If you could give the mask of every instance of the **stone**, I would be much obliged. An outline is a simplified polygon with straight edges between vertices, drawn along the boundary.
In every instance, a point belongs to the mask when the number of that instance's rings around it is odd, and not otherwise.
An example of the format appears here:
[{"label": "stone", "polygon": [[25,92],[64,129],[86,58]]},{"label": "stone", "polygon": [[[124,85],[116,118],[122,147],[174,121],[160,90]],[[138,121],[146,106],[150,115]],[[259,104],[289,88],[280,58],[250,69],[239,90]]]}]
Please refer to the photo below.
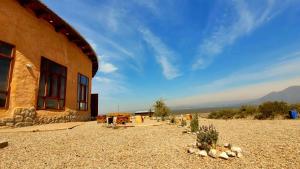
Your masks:
[{"label": "stone", "polygon": [[30,107],[29,110],[31,112],[35,114],[36,111],[34,107]]},{"label": "stone", "polygon": [[239,152],[238,154],[237,152],[237,157],[240,158],[244,157],[243,156],[241,152]]},{"label": "stone", "polygon": [[19,115],[16,115],[14,119],[16,123],[18,122],[22,122],[23,120],[23,116]]},{"label": "stone", "polygon": [[6,126],[11,127],[15,126],[14,125],[14,123],[10,122],[6,122]]},{"label": "stone", "polygon": [[28,117],[29,115],[29,110],[27,109],[23,109],[21,113],[21,115],[25,116],[23,117]]},{"label": "stone", "polygon": [[197,153],[197,154],[201,156],[201,157],[205,157],[208,156],[206,151],[204,150],[202,150]]},{"label": "stone", "polygon": [[25,120],[25,122],[33,122],[33,119],[29,117],[26,117]]},{"label": "stone", "polygon": [[5,118],[4,117],[3,122],[9,123],[13,123],[14,121],[14,119],[12,118]]},{"label": "stone", "polygon": [[240,147],[234,146],[232,148],[231,146],[231,151],[235,152],[236,153],[241,153],[242,151]]},{"label": "stone", "polygon": [[232,146],[228,143],[225,143],[222,145],[226,148],[230,148]]},{"label": "stone", "polygon": [[224,152],[223,151],[220,155],[219,153],[219,158],[221,158],[227,160],[229,159],[228,155]]},{"label": "stone", "polygon": [[19,122],[15,124],[15,127],[24,127],[25,126],[25,122]]},{"label": "stone", "polygon": [[191,147],[195,148],[197,144],[196,142],[192,143],[191,143],[186,146]]},{"label": "stone", "polygon": [[31,122],[24,122],[24,126],[32,126],[34,124]]},{"label": "stone", "polygon": [[188,153],[193,154],[197,152],[199,150],[195,148],[189,148],[188,151]]},{"label": "stone", "polygon": [[214,158],[217,158],[217,150],[215,149],[210,149],[209,153],[207,154],[210,156]]},{"label": "stone", "polygon": [[17,115],[21,115],[22,109],[23,108],[17,108],[14,110],[14,114]]},{"label": "stone", "polygon": [[0,148],[3,148],[8,146],[8,141],[2,140],[0,140]]},{"label": "stone", "polygon": [[227,150],[226,153],[229,157],[236,157],[236,153],[229,150]]}]

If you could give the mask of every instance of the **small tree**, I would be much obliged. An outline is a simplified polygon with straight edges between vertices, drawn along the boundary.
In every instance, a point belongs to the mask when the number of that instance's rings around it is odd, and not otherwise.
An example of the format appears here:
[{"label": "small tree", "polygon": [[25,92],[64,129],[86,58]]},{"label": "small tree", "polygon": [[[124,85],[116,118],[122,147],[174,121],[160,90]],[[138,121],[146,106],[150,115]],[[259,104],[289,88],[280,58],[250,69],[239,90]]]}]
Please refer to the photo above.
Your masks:
[{"label": "small tree", "polygon": [[166,119],[164,118],[170,114],[170,110],[166,105],[162,99],[158,100],[157,100],[154,105],[154,110],[155,108],[154,115],[157,117],[161,117],[163,121]]},{"label": "small tree", "polygon": [[198,113],[197,115],[197,113],[195,114],[194,115],[192,119],[190,124],[191,128],[191,132],[195,132],[199,130]]}]

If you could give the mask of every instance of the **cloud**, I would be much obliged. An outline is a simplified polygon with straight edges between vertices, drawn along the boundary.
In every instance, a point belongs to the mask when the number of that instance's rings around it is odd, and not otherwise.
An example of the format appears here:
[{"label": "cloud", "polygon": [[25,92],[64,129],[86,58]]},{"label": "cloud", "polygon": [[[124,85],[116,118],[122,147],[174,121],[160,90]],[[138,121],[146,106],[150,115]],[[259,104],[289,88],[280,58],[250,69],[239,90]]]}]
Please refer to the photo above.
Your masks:
[{"label": "cloud", "polygon": [[175,52],[174,52],[165,45],[161,40],[149,30],[145,28],[141,28],[140,30],[141,34],[142,32],[143,38],[148,45],[151,46],[155,53],[155,56],[157,61],[161,66],[163,71],[163,75],[169,80],[181,76],[181,74],[178,69],[175,63],[174,62],[174,57],[176,56]]},{"label": "cloud", "polygon": [[[257,8],[257,3],[255,6],[251,6],[250,1],[244,2],[246,1],[233,1],[233,13],[229,14],[224,13],[219,24],[212,24],[217,26],[212,27],[213,32],[207,37],[205,38],[199,46],[196,58],[196,62],[192,66],[193,70],[200,69],[204,69],[212,63],[216,56],[221,54],[225,48],[235,43],[236,40],[244,36],[249,34],[256,29],[269,21],[281,11],[285,6],[285,4],[280,2],[276,3],[272,0],[268,0],[266,4],[262,3],[258,4],[260,8]],[[277,7],[282,4],[282,7]]]},{"label": "cloud", "polygon": [[129,89],[128,91],[127,85],[124,79],[123,75],[115,73],[114,74],[110,74],[110,76],[97,76],[93,78],[93,92],[101,93],[102,98],[107,98],[105,99],[114,98],[115,96],[119,96],[122,94],[128,93]]},{"label": "cloud", "polygon": [[[282,59],[274,63],[269,63],[266,65],[264,65],[249,67],[244,70],[239,70],[232,74],[220,79],[218,79],[210,83],[205,85],[199,86],[199,89],[202,89],[203,91],[207,91],[219,89],[230,86],[234,86],[241,83],[248,83],[248,84],[257,82],[258,81],[267,80],[271,80],[275,78],[279,78],[294,77],[299,75],[300,73],[299,64],[300,66],[300,52],[294,52],[294,53],[286,55],[287,56],[282,57]],[[288,56],[290,57],[285,57]]]},{"label": "cloud", "polygon": [[100,72],[107,73],[112,73],[118,70],[118,68],[114,65],[110,63],[104,62],[102,62],[100,66]]},{"label": "cloud", "polygon": [[142,1],[144,0],[140,1],[142,0],[133,0],[133,2],[148,9],[149,10],[155,15],[159,15],[161,11],[159,8],[158,3],[159,5],[159,2],[155,0],[148,0]]},{"label": "cloud", "polygon": [[224,77],[205,84],[193,88],[197,89],[199,94],[190,96],[180,99],[174,99],[169,102],[174,106],[192,105],[205,106],[211,106],[219,104],[223,104],[235,102],[241,102],[246,100],[253,99],[260,97],[270,92],[275,91],[281,90],[290,86],[296,85],[300,85],[300,71],[299,67],[300,63],[300,52],[298,51],[282,57],[274,63],[268,63],[268,65],[253,66],[244,70],[239,70],[234,73]]}]

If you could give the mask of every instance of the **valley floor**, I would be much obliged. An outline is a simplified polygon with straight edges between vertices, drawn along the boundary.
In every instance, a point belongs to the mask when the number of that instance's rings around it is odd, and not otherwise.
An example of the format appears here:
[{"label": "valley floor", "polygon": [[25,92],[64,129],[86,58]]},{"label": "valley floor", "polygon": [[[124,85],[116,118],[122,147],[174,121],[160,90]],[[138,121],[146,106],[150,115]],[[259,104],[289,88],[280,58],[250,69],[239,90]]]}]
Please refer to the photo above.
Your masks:
[{"label": "valley floor", "polygon": [[10,168],[252,168],[300,168],[300,120],[266,120],[262,121],[254,120],[218,120],[200,119],[200,124],[214,124],[220,133],[219,142],[221,144],[227,142],[240,146],[244,150],[243,158],[236,158],[227,160],[217,159],[213,159],[209,157],[202,158],[195,155],[191,155],[186,152],[186,145],[195,142],[196,135],[186,134],[182,133],[183,129],[173,125],[164,124],[159,126],[152,126],[134,127],[114,129],[103,127],[95,122],[87,122],[72,129],[54,131],[36,132],[26,132],[0,133],[0,139],[5,139],[9,141],[9,146],[0,150],[0,167],[5,169]]}]

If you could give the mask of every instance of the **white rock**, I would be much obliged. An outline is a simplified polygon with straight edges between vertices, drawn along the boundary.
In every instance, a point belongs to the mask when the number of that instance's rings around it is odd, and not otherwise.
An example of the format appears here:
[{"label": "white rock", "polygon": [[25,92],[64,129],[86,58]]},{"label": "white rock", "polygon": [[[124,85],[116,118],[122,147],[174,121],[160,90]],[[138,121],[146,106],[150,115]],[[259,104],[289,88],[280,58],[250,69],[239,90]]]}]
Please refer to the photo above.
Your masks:
[{"label": "white rock", "polygon": [[186,146],[190,147],[197,147],[197,143],[195,142],[193,143],[191,143]]},{"label": "white rock", "polygon": [[241,152],[239,152],[238,154],[237,152],[237,157],[240,158],[244,157],[243,156]]},{"label": "white rock", "polygon": [[240,147],[233,146],[232,148],[231,146],[231,151],[238,153],[241,153],[242,151]]},{"label": "white rock", "polygon": [[226,148],[229,148],[230,146],[230,144],[229,143],[225,143],[222,145]]},{"label": "white rock", "polygon": [[202,150],[196,153],[202,157],[206,157],[207,156],[207,152],[204,150]]},{"label": "white rock", "polygon": [[226,153],[229,157],[236,157],[236,153],[229,150],[227,150]]},{"label": "white rock", "polygon": [[217,150],[213,149],[211,149],[208,154],[210,156],[214,158],[218,157],[217,156]]},{"label": "white rock", "polygon": [[194,154],[195,153],[199,150],[194,148],[189,148],[188,151],[188,153]]},{"label": "white rock", "polygon": [[224,152],[222,152],[219,156],[219,158],[226,159],[227,160],[229,158],[227,154]]}]

